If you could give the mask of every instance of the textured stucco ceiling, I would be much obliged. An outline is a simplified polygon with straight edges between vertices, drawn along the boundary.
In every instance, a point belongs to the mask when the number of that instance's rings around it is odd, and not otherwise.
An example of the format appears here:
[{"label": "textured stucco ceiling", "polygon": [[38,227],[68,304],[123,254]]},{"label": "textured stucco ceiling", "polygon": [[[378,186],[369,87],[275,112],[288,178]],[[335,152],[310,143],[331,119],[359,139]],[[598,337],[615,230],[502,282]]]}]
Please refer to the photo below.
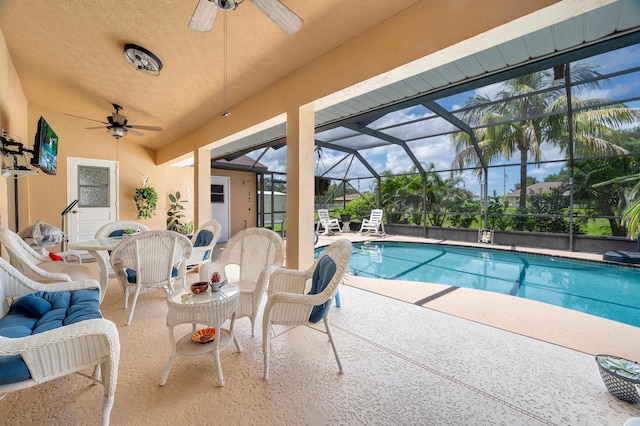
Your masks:
[{"label": "textured stucco ceiling", "polygon": [[[192,32],[187,26],[198,0],[100,0],[0,0],[0,27],[29,103],[51,111],[104,120],[112,111],[111,103],[122,105],[130,124],[163,126],[163,133],[146,132],[145,137],[131,138],[133,142],[157,149],[201,126],[223,110],[223,16],[219,13],[212,33]],[[234,11],[228,12],[228,106],[237,103],[320,56],[412,5],[417,0],[363,0],[337,1],[282,0],[286,5],[304,20],[303,28],[293,36],[287,36],[250,2],[245,1]],[[156,54],[164,64],[161,74],[155,78],[138,72],[123,60],[122,51],[125,43],[138,44]],[[87,127],[98,124],[78,119],[78,126]]]}]

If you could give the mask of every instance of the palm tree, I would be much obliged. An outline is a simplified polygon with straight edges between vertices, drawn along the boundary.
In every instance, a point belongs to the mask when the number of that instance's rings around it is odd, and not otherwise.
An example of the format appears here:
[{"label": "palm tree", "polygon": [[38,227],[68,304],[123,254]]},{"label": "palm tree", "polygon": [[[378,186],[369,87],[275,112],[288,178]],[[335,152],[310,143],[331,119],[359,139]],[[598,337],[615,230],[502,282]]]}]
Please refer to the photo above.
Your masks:
[{"label": "palm tree", "polygon": [[634,187],[626,194],[626,197],[630,203],[623,214],[622,218],[622,222],[627,224],[627,235],[633,239],[634,236],[640,240],[640,174],[634,174],[628,176],[620,177],[606,181],[593,185],[594,187],[598,187],[615,183],[631,183],[636,182]]},{"label": "palm tree", "polygon": [[428,217],[429,221],[432,226],[442,226],[446,218],[446,214],[455,197],[458,185],[464,182],[462,178],[458,177],[443,178],[435,170],[435,164],[431,162],[426,175],[426,196]]},{"label": "palm tree", "polygon": [[[502,158],[509,160],[518,153],[520,162],[520,208],[526,207],[527,160],[531,159],[536,163],[540,162],[542,156],[541,143],[546,142],[559,147],[566,153],[569,145],[567,97],[563,87],[554,88],[554,76],[550,69],[507,80],[494,99],[487,96],[473,96],[464,103],[463,107],[468,109],[461,118],[472,127],[482,153],[487,162]],[[640,119],[640,112],[621,103],[613,104],[607,99],[582,100],[574,96],[572,100],[572,107],[579,111],[573,114],[573,140],[577,155],[620,155],[628,152],[612,142],[618,135],[617,128],[621,125]],[[452,169],[461,169],[467,166],[477,167],[477,174],[481,174],[480,163],[468,133],[459,132],[452,135],[452,146],[457,152],[452,165]],[[599,89],[599,80],[594,79],[601,75],[591,64],[576,64],[571,69],[572,81],[587,81],[580,86]],[[604,104],[609,106],[597,107]]]},{"label": "palm tree", "polygon": [[404,203],[406,191],[406,183],[403,176],[394,176],[391,171],[383,171],[383,177],[380,181],[381,206],[385,211],[387,219],[390,223],[395,223],[399,222],[405,209]]}]

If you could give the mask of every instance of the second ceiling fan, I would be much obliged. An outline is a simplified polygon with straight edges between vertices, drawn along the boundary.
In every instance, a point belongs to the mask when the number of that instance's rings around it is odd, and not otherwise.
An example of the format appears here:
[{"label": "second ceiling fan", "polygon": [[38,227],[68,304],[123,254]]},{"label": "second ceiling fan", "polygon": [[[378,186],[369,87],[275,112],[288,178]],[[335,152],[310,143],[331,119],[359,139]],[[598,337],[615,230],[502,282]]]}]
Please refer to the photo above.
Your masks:
[{"label": "second ceiling fan", "polygon": [[121,106],[114,103],[112,104],[114,111],[111,115],[107,117],[107,122],[70,114],[65,114],[65,115],[86,120],[98,122],[103,124],[102,126],[88,127],[85,129],[101,129],[106,128],[109,134],[116,139],[118,139],[130,133],[135,136],[144,136],[144,134],[138,130],[161,132],[163,129],[157,126],[137,125],[128,124],[127,118],[119,111],[123,109]]},{"label": "second ceiling fan", "polygon": [[[233,10],[245,0],[199,0],[188,27],[195,31],[207,32],[212,30],[214,24],[218,9],[227,10]],[[276,24],[280,28],[287,34],[291,35],[297,32],[303,24],[303,20],[288,8],[277,0],[249,0]]]}]

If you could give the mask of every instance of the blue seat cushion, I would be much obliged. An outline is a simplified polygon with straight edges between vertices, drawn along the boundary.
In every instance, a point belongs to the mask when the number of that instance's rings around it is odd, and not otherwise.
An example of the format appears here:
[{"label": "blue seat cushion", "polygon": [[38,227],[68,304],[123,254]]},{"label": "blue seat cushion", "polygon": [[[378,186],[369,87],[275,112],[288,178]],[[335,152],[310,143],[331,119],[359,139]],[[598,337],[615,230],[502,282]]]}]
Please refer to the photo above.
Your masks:
[{"label": "blue seat cushion", "polygon": [[[312,276],[312,286],[310,292],[307,294],[317,294],[322,292],[330,282],[337,270],[337,266],[331,257],[327,256],[323,256],[318,262]],[[309,322],[316,323],[322,320],[331,301],[330,297],[327,301],[320,305],[314,306],[310,315]]]},{"label": "blue seat cushion", "polygon": [[[13,302],[6,316],[0,319],[0,336],[11,338],[20,338],[48,331],[59,327],[76,323],[84,320],[102,318],[100,310],[99,289],[84,289],[82,290],[55,292],[38,292],[20,297]],[[21,355],[0,356],[0,385],[19,382],[31,378],[30,373]]]},{"label": "blue seat cushion", "polygon": [[[132,269],[126,269],[127,279],[128,282],[132,284],[136,284],[137,275],[136,271]],[[173,266],[171,274],[172,278],[173,278],[177,277],[179,272],[177,268]]]},{"label": "blue seat cushion", "polygon": [[14,312],[19,309],[23,310],[25,313],[29,314],[33,317],[39,318],[52,309],[52,304],[43,298],[34,294],[30,294],[19,298],[11,305],[11,308]]},{"label": "blue seat cushion", "polygon": [[208,230],[204,229],[204,230],[199,231],[196,237],[196,239],[193,246],[196,247],[204,247],[209,245],[212,241],[214,236],[212,232]]},{"label": "blue seat cushion", "polygon": [[[110,233],[109,236],[110,237],[121,237],[125,234],[125,230],[123,229],[119,230],[116,230]],[[110,255],[112,251],[110,249],[108,252],[109,256]]]}]

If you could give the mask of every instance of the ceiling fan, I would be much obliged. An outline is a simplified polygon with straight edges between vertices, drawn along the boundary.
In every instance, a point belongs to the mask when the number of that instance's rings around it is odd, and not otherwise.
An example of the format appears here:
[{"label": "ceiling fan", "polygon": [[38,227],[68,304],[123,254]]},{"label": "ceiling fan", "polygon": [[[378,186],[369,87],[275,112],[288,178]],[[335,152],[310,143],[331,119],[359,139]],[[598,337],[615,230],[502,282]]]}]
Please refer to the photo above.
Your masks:
[{"label": "ceiling fan", "polygon": [[118,112],[124,108],[114,103],[112,105],[115,111],[111,115],[107,117],[107,122],[84,117],[68,114],[64,115],[97,122],[104,124],[104,126],[89,127],[85,129],[99,129],[106,128],[109,134],[116,139],[118,139],[130,133],[135,136],[144,136],[144,134],[138,130],[143,130],[161,132],[163,129],[157,126],[135,125],[128,124],[127,118]]},{"label": "ceiling fan", "polygon": [[[195,31],[207,32],[212,30],[214,24],[218,9],[227,10],[233,10],[245,0],[199,0],[188,27]],[[249,0],[258,8],[288,35],[292,35],[300,29],[304,21],[288,8],[277,0]]]}]

